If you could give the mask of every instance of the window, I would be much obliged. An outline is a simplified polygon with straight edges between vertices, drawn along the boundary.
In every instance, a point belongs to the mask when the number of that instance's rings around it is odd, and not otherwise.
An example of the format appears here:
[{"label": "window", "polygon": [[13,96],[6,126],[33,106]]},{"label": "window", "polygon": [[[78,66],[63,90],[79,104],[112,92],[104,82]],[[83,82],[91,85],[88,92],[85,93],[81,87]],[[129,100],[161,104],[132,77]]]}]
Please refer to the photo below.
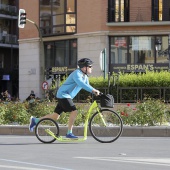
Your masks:
[{"label": "window", "polygon": [[170,5],[169,0],[152,0],[152,21],[170,21]]},{"label": "window", "polygon": [[127,37],[110,37],[110,64],[145,64],[168,63],[168,36],[131,36]]},{"label": "window", "polygon": [[54,0],[50,1],[44,0],[40,0],[40,27],[42,34],[42,36],[59,35],[72,34],[76,33],[76,1],[78,0]]},{"label": "window", "polygon": [[155,43],[156,47],[155,45],[156,49],[155,47],[156,53],[156,63],[166,63],[170,62],[168,60],[169,56],[168,49],[168,36],[159,36],[155,38]]},{"label": "window", "polygon": [[128,22],[129,20],[129,0],[108,0],[108,22]]},{"label": "window", "polygon": [[139,64],[150,63],[154,63],[154,56],[155,50],[154,41],[154,37],[150,36],[132,36],[130,37],[129,52],[131,55],[132,64]]},{"label": "window", "polygon": [[77,40],[75,39],[71,39],[73,40],[64,40],[52,42],[45,42],[45,66],[46,68],[53,67],[64,67],[73,68],[77,68]]},{"label": "window", "polygon": [[127,54],[127,37],[112,37],[111,40],[111,61],[112,65],[114,62],[114,64],[116,63],[118,64],[127,63],[128,58],[126,57],[128,57]]}]

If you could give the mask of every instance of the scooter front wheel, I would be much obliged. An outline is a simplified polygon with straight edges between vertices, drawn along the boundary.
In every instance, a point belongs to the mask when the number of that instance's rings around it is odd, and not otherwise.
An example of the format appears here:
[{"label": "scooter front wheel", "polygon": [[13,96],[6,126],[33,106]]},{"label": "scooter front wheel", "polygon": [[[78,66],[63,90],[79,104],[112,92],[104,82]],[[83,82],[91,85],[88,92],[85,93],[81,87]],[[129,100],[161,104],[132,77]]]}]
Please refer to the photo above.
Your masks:
[{"label": "scooter front wheel", "polygon": [[107,109],[103,109],[99,112],[96,112],[91,118],[89,124],[89,129],[93,138],[97,140],[98,142],[105,143],[109,143],[113,142],[118,139],[121,135],[123,130],[123,122],[121,118],[117,113],[112,110]]}]

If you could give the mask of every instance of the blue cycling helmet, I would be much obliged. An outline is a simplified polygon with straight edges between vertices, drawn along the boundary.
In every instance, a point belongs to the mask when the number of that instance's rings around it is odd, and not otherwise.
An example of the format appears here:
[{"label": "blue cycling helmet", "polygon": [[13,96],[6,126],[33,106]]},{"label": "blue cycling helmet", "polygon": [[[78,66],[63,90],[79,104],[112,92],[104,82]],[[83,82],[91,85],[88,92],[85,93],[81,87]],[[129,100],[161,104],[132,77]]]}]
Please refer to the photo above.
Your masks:
[{"label": "blue cycling helmet", "polygon": [[78,61],[78,66],[81,68],[91,66],[93,63],[93,61],[88,58],[83,58]]}]

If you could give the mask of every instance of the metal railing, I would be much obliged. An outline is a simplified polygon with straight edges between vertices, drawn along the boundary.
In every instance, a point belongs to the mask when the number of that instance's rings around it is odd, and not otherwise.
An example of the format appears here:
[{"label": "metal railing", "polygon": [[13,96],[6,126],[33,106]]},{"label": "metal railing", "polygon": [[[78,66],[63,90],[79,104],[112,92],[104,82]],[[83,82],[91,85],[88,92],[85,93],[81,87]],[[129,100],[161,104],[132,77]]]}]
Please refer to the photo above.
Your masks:
[{"label": "metal railing", "polygon": [[170,87],[117,87],[117,92],[118,90],[117,97],[117,101],[120,103],[132,102],[134,103],[139,101],[143,101],[145,97],[146,98],[151,98],[160,99],[164,101],[169,103],[170,101]]},{"label": "metal railing", "polygon": [[18,43],[17,40],[17,36],[12,34],[6,34],[0,33],[0,43],[9,44],[17,44]]},{"label": "metal railing", "polygon": [[17,7],[15,6],[8,5],[4,4],[0,4],[0,13],[3,14],[15,15],[16,14],[17,16]]},{"label": "metal railing", "polygon": [[[102,88],[96,88],[105,94],[107,94],[109,93],[113,95],[115,99],[115,103],[136,103],[140,101],[141,103],[146,98],[151,98],[163,100],[166,103],[170,103],[170,87],[118,87],[114,89],[114,91],[110,89],[109,91],[107,86]],[[87,92],[80,92],[75,99],[75,102],[87,102],[88,98],[89,99],[93,101],[93,99],[98,100],[98,98],[94,96]]]}]

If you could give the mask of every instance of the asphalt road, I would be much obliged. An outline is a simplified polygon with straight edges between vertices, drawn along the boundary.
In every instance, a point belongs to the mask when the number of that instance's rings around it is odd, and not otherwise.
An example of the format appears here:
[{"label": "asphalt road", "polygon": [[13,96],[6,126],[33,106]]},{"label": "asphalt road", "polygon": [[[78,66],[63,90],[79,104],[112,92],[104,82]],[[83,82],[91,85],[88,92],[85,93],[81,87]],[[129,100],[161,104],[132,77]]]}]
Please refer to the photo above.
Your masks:
[{"label": "asphalt road", "polygon": [[103,144],[96,141],[91,137],[88,137],[87,141],[80,143],[63,143],[55,142],[52,144],[43,144],[39,142],[35,136],[26,136],[0,135],[0,170],[170,170],[170,137],[121,137],[113,143],[109,144]]}]

